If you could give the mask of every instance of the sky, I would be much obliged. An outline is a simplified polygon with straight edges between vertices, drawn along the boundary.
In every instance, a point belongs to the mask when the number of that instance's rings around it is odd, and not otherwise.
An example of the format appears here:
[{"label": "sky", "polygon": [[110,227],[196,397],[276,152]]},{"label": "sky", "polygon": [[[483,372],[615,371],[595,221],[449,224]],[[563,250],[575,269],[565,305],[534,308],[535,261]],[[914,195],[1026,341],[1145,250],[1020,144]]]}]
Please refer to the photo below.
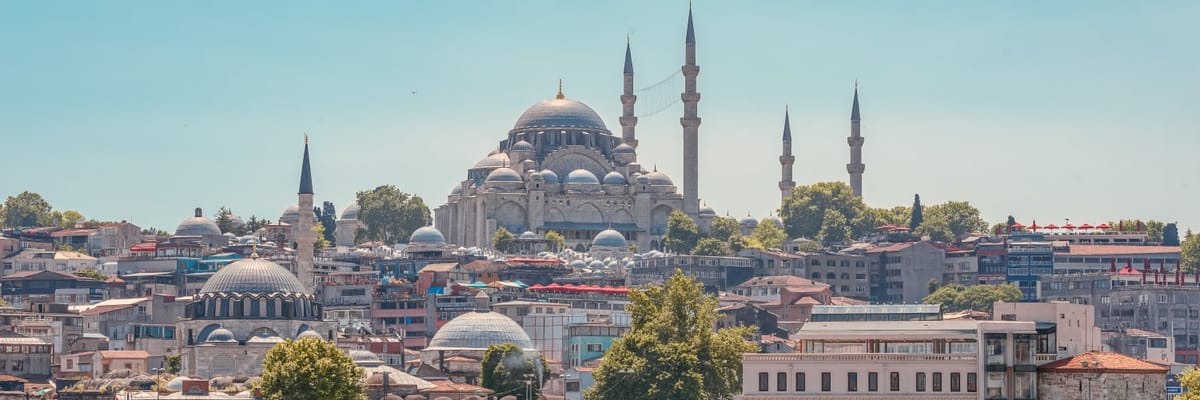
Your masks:
[{"label": "sky", "polygon": [[[496,146],[525,108],[554,95],[561,78],[566,96],[588,103],[617,135],[625,38],[630,39],[639,89],[676,74],[683,59],[687,2],[621,0],[598,2],[527,1],[187,2],[0,2],[0,197],[38,191],[60,210],[75,209],[92,219],[129,221],[170,231],[197,206],[211,216],[222,205],[241,215],[274,218],[295,201],[304,133],[310,135],[316,199],[344,207],[360,191],[391,183],[437,207],[470,166]],[[1200,3],[1192,1],[831,2],[695,0],[694,5],[700,92],[700,198],[723,214],[765,216],[779,206],[779,155],[784,107],[789,107],[796,158],[794,180],[800,184],[847,180],[849,113],[854,81],[859,81],[863,122],[864,200],[875,208],[910,204],[917,193],[926,205],[955,199],[972,202],[991,223],[1012,215],[1023,223],[1098,223],[1121,218],[1157,219],[1199,229],[1200,108]],[[682,105],[677,104],[638,121],[639,161],[682,182]],[[647,114],[655,99],[648,97],[638,104]]]}]

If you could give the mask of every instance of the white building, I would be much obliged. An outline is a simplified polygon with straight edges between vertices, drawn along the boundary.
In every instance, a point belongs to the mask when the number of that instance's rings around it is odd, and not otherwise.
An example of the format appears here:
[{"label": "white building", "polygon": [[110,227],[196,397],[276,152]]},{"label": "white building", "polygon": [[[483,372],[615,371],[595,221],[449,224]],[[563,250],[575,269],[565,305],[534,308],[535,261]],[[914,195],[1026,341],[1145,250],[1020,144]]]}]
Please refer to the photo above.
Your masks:
[{"label": "white building", "polygon": [[1038,324],[1039,333],[1043,333],[1044,341],[1039,341],[1037,350],[1038,354],[1054,355],[1053,358],[1039,356],[1039,364],[1092,351],[1100,351],[1103,345],[1101,329],[1095,325],[1095,311],[1092,305],[1080,304],[1058,301],[1043,303],[1012,303],[996,302],[993,306],[993,319],[1008,321],[1032,321]]}]

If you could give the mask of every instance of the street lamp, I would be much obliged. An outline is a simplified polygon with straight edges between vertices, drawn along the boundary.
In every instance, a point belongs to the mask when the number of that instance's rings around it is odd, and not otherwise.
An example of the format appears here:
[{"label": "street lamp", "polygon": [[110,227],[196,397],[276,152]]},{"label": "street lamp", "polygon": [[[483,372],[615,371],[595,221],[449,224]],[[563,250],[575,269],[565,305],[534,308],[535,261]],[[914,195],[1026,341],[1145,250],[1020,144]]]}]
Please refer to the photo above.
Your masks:
[{"label": "street lamp", "polygon": [[523,375],[524,379],[524,382],[526,386],[526,392],[525,396],[523,400],[530,400],[532,396],[532,384],[536,376],[532,372],[528,372]]},{"label": "street lamp", "polygon": [[164,373],[164,368],[158,367],[151,370],[156,373],[155,385],[154,390],[156,395],[156,399],[159,399],[164,385],[161,380],[161,375],[163,371]]}]

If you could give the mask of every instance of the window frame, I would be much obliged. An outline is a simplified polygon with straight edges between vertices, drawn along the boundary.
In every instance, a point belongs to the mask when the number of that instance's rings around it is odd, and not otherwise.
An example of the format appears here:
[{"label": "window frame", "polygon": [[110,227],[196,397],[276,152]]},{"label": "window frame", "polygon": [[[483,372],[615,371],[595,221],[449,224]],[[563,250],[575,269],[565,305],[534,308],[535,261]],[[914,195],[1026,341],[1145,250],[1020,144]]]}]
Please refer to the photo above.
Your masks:
[{"label": "window frame", "polygon": [[821,392],[832,392],[832,376],[831,372],[821,372]]}]

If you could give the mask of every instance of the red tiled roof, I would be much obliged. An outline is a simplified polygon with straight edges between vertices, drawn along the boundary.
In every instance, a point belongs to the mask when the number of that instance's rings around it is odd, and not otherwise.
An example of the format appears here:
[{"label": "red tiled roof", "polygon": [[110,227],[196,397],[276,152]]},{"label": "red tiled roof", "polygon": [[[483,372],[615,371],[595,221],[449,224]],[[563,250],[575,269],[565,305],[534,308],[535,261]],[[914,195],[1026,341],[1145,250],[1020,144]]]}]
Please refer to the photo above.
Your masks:
[{"label": "red tiled roof", "polygon": [[477,393],[489,394],[494,393],[494,391],[486,388],[462,383],[456,383],[449,381],[430,381],[435,387],[420,390],[421,393],[435,393],[439,394],[444,393],[468,393],[472,394]]},{"label": "red tiled roof", "polygon": [[1046,364],[1038,368],[1039,372],[1076,372],[1095,371],[1107,373],[1142,374],[1166,374],[1169,369],[1164,366],[1117,353],[1109,352],[1088,352]]},{"label": "red tiled roof", "polygon": [[772,276],[754,277],[736,286],[739,287],[752,287],[769,285],[774,286],[829,286],[826,284],[795,276],[784,275]]},{"label": "red tiled roof", "polygon": [[1180,246],[1150,246],[1128,245],[1071,245],[1068,252],[1056,252],[1056,254],[1083,255],[1083,256],[1094,255],[1136,255],[1159,254],[1180,254]]}]

